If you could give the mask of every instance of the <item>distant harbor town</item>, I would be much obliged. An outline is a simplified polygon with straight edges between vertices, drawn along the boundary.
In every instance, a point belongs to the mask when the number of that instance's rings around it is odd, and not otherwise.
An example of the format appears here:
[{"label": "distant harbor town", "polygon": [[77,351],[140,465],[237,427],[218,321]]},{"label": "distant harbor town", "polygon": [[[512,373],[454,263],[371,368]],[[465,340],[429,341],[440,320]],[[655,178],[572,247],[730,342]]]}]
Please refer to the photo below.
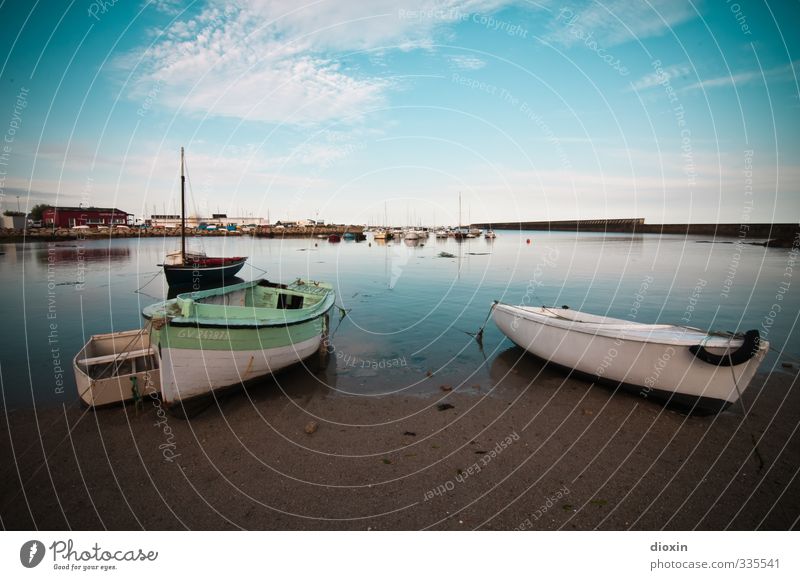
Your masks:
[{"label": "distant harbor town", "polygon": [[[12,242],[27,239],[87,239],[103,237],[171,237],[180,235],[181,218],[179,214],[153,214],[146,218],[138,218],[133,214],[117,208],[100,207],[38,206],[30,213],[7,211],[0,218],[0,241]],[[647,224],[644,218],[618,218],[612,219],[490,222],[476,222],[462,225],[465,231],[502,230],[560,231],[709,236],[755,240],[767,245],[778,247],[789,247],[800,228],[797,223],[689,224]],[[186,216],[184,227],[194,235],[211,236],[248,235],[259,237],[298,237],[358,234],[374,230],[403,230],[404,225],[344,224],[327,223],[320,219],[278,220],[272,223],[269,217],[243,216],[230,216],[225,213],[213,213],[207,217],[192,215]],[[439,230],[455,231],[455,225],[451,228],[437,226]],[[422,231],[435,230],[420,225]]]}]

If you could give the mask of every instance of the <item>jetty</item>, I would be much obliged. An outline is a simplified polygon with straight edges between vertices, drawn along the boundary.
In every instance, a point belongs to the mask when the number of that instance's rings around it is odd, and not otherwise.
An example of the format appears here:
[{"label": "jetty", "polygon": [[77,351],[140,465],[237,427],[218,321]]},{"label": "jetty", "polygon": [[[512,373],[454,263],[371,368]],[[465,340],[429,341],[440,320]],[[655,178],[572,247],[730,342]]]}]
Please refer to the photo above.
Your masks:
[{"label": "jetty", "polygon": [[766,240],[776,240],[775,246],[785,242],[791,242],[800,231],[800,223],[729,223],[715,224],[711,223],[655,224],[647,224],[644,218],[622,218],[617,219],[564,220],[546,221],[525,221],[493,223],[474,223],[469,226],[485,229],[490,227],[496,230],[514,230],[595,232],[612,233],[650,234],[663,234],[689,236],[707,236],[729,238],[744,238]]}]

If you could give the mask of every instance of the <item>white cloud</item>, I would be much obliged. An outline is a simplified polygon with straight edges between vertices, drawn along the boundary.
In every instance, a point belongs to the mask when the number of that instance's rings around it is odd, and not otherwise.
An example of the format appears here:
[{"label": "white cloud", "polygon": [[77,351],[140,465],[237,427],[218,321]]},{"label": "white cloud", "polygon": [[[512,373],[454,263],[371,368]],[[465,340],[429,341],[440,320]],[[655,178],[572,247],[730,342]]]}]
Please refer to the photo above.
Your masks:
[{"label": "white cloud", "polygon": [[672,27],[696,17],[697,13],[688,0],[649,0],[649,2],[632,2],[628,0],[606,0],[598,3],[592,0],[580,5],[573,5],[554,10],[555,18],[546,37],[550,41],[569,46],[579,43],[589,34],[599,45],[606,48],[634,40],[639,40],[667,33]]},{"label": "white cloud", "polygon": [[704,90],[722,87],[735,86],[740,86],[756,82],[795,80],[794,71],[800,61],[795,61],[779,67],[769,69],[745,71],[734,74],[708,79],[690,85],[681,90],[688,92],[694,90]]},{"label": "white cloud", "polygon": [[691,67],[685,64],[673,65],[665,67],[658,72],[652,72],[632,82],[630,87],[635,91],[641,91],[658,86],[666,82],[671,83],[674,79],[686,76],[691,73]]},{"label": "white cloud", "polygon": [[395,49],[406,50],[431,45],[433,35],[442,27],[452,23],[454,14],[495,9],[507,1],[407,0],[400,9],[393,0],[374,0],[370,2],[351,0],[322,1],[299,7],[294,0],[242,0],[231,2],[212,0],[194,17],[174,22],[157,37],[154,44],[141,54],[129,54],[117,63],[122,69],[136,68],[132,99],[141,99],[156,85],[159,90],[157,104],[196,114],[295,124],[314,123],[334,119],[360,118],[370,109],[383,103],[390,81],[364,74],[348,63],[348,52]]},{"label": "white cloud", "polygon": [[447,58],[452,64],[461,69],[470,70],[475,70],[480,69],[486,66],[486,62],[479,58],[467,55],[452,55]]}]

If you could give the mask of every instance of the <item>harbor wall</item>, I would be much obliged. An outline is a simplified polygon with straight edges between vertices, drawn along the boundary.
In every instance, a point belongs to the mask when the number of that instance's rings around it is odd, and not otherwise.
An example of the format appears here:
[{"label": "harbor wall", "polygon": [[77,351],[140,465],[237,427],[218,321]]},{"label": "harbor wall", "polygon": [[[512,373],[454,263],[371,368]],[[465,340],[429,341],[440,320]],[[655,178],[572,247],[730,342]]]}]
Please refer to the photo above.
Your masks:
[{"label": "harbor wall", "polygon": [[512,222],[496,223],[474,223],[469,227],[490,228],[497,230],[572,231],[622,233],[641,233],[683,235],[696,235],[722,237],[737,237],[765,240],[769,239],[790,240],[800,231],[800,224],[794,223],[699,224],[646,224],[644,218],[628,218],[625,219],[575,220]]}]

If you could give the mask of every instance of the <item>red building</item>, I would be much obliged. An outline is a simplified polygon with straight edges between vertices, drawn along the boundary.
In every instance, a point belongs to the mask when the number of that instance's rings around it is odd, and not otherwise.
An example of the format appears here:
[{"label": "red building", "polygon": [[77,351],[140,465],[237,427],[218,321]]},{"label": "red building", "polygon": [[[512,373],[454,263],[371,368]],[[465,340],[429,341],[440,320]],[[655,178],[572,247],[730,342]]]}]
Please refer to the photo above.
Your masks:
[{"label": "red building", "polygon": [[83,225],[93,227],[102,226],[127,225],[130,214],[115,208],[79,207],[54,207],[43,210],[42,217],[43,225],[47,227],[68,228]]}]

